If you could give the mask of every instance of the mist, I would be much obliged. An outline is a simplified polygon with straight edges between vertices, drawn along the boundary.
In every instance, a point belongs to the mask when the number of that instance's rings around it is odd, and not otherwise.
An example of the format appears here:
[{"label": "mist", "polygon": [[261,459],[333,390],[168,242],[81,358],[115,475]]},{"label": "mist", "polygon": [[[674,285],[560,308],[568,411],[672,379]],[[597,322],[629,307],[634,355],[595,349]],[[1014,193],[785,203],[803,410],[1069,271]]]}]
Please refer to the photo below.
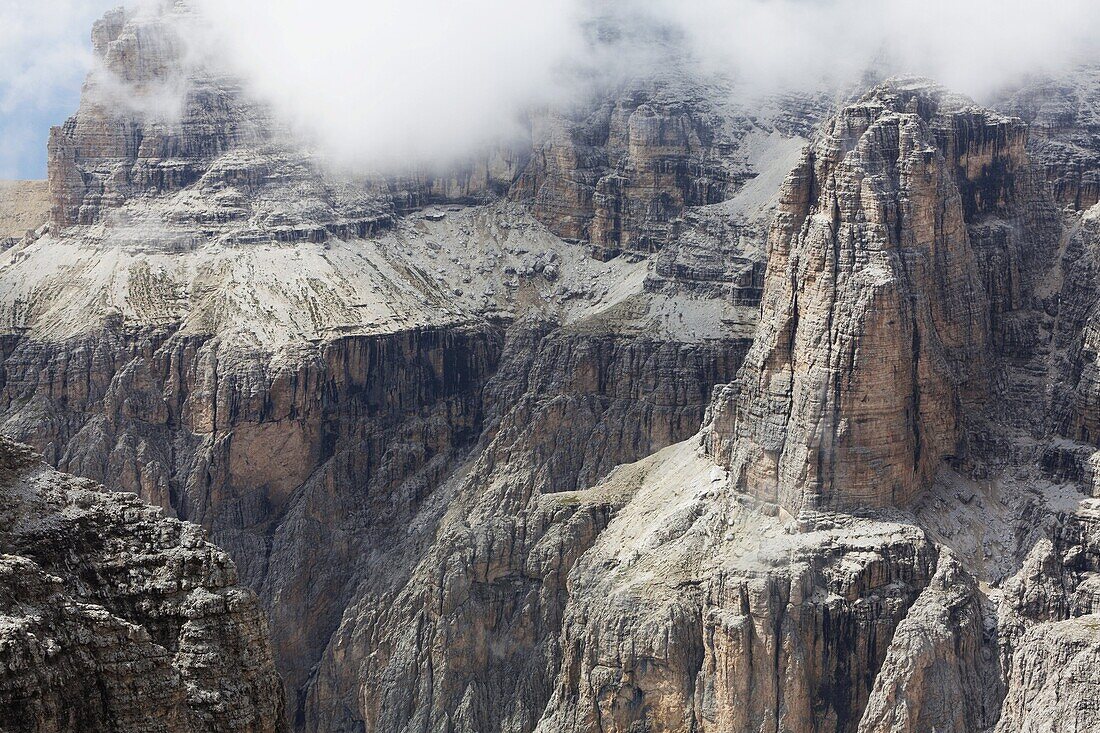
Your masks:
[{"label": "mist", "polygon": [[1092,0],[1058,0],[1054,2],[1005,0],[651,0],[652,11],[684,29],[692,49],[706,72],[733,74],[742,85],[759,90],[813,90],[850,84],[868,75],[916,74],[929,77],[954,90],[982,100],[1030,75],[1052,74],[1099,59],[1100,4]]},{"label": "mist", "polygon": [[343,161],[375,166],[452,159],[521,132],[524,110],[564,98],[564,65],[581,51],[579,1],[521,2],[495,0],[373,0],[365,4],[343,0],[237,0],[195,0],[213,26],[213,41],[225,52],[231,68],[248,80],[251,93],[272,105],[282,120],[321,144],[325,153]]},{"label": "mist", "polygon": [[[1053,3],[1016,0],[473,0],[457,3],[444,0],[188,0],[200,13],[200,32],[193,35],[199,55],[216,61],[244,80],[246,92],[271,106],[278,119],[335,162],[374,169],[458,160],[525,132],[527,115],[541,107],[571,105],[591,95],[594,87],[612,85],[629,76],[645,77],[676,63],[703,79],[722,77],[738,94],[753,95],[792,91],[849,91],[869,78],[906,73],[922,74],[984,102],[1001,89],[1036,74],[1057,74],[1077,64],[1099,61],[1100,5],[1093,0],[1062,0]],[[45,129],[73,110],[80,79],[93,62],[87,39],[92,20],[119,0],[5,0],[0,9],[0,173],[10,175],[44,166]]]},{"label": "mist", "polygon": [[[338,0],[195,0],[213,28],[209,36],[255,95],[272,105],[282,120],[314,141],[333,158],[360,165],[383,166],[396,163],[454,160],[521,131],[524,115],[533,108],[571,102],[589,91],[592,80],[623,73],[643,75],[667,61],[662,50],[654,48],[654,28],[676,39],[696,72],[730,79],[743,92],[822,91],[850,86],[868,75],[922,74],[980,100],[1030,74],[1053,73],[1097,58],[1100,4],[1084,0],[1047,3],[998,0],[562,0],[530,2],[507,0],[375,0],[367,4]],[[613,44],[592,31],[596,18],[619,31]]]}]

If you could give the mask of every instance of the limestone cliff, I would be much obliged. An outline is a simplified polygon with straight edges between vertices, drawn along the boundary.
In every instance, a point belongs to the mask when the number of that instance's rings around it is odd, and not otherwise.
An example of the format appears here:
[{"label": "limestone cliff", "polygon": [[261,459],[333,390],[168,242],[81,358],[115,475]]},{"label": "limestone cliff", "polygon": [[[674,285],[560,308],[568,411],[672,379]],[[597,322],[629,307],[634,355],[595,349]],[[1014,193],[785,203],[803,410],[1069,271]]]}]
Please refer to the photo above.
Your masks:
[{"label": "limestone cliff", "polygon": [[[4,426],[62,468],[137,494],[178,517],[202,524],[236,562],[244,582],[257,591],[271,619],[274,651],[298,726],[316,727],[337,708],[307,712],[332,635],[344,622],[375,602],[376,587],[398,587],[422,556],[462,477],[476,464],[479,479],[514,464],[507,506],[518,507],[540,493],[588,488],[612,469],[695,433],[715,385],[732,380],[752,332],[755,298],[732,304],[722,296],[740,286],[720,273],[682,288],[675,273],[651,288],[649,262],[622,258],[604,264],[554,235],[518,202],[408,210],[429,201],[476,201],[470,191],[439,194],[423,176],[355,181],[314,165],[227,76],[188,65],[178,52],[193,19],[179,2],[152,15],[114,13],[98,24],[94,37],[105,66],[92,73],[81,108],[51,141],[54,225],[18,243],[0,273],[5,330],[0,389]],[[173,91],[182,111],[162,119],[110,96],[120,89],[132,97]],[[753,157],[764,168],[787,151],[778,142]],[[356,670],[345,666],[339,674],[353,685]]]},{"label": "limestone cliff", "polygon": [[[743,491],[792,513],[903,505],[928,485],[943,460],[963,454],[962,423],[990,394],[988,375],[1003,311],[1013,310],[1015,293],[998,293],[1001,287],[1019,289],[1024,249],[1033,260],[1052,249],[1058,226],[1043,228],[1024,207],[1040,207],[1025,150],[1026,128],[1020,121],[981,110],[920,82],[887,84],[844,110],[810,147],[785,184],[782,204],[769,238],[769,255],[759,330],[738,382],[717,402],[709,446],[730,467]],[[1002,232],[997,254],[977,238],[992,229]]]},{"label": "limestone cliff", "polygon": [[1041,74],[1029,79],[1018,87],[1003,92],[997,103],[998,107],[1027,121],[1032,131],[1030,142],[1033,154],[1041,163],[1043,173],[1050,182],[1054,197],[1059,204],[1081,211],[1087,210],[1100,200],[1100,160],[1097,156],[1100,140],[1100,119],[1097,115],[1100,98],[1100,68],[1087,66],[1057,78]]}]

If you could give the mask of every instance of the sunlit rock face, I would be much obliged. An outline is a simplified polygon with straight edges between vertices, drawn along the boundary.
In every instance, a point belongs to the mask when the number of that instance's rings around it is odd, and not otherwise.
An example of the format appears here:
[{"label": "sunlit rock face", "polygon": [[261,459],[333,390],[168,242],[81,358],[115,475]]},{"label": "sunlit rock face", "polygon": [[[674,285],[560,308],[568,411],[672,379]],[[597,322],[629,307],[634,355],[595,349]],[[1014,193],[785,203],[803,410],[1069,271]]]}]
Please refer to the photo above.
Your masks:
[{"label": "sunlit rock face", "polygon": [[1003,320],[1020,306],[1021,274],[1057,245],[1058,225],[1048,215],[1025,150],[1028,129],[1021,121],[975,108],[968,102],[919,81],[890,83],[868,94],[828,125],[785,182],[782,203],[771,232],[760,328],[739,381],[717,404],[709,443],[713,452],[730,467],[745,492],[791,512],[904,505],[927,486],[943,461],[962,456],[965,412],[979,409],[990,393],[989,370],[995,353],[1004,347]]},{"label": "sunlit rock face", "polygon": [[[109,14],[92,32],[98,59],[78,112],[51,136],[49,201],[18,212],[0,260],[0,426],[63,470],[139,496],[126,498],[23,462],[11,471],[20,523],[2,550],[15,556],[0,587],[0,610],[20,620],[7,648],[58,659],[55,667],[11,666],[5,684],[27,730],[84,730],[112,714],[118,730],[247,730],[287,726],[300,731],[761,731],[889,733],[1038,729],[1055,719],[1091,731],[1089,666],[1096,642],[1100,475],[1096,217],[1088,193],[1095,171],[1086,92],[1074,92],[1078,113],[1045,132],[1038,122],[1088,75],[986,109],[923,80],[897,79],[854,95],[743,97],[729,81],[700,75],[683,53],[588,89],[584,100],[531,112],[522,138],[441,172],[337,171],[294,135],[212,56],[196,55],[204,29],[184,2]],[[117,555],[51,528],[92,514]],[[128,572],[125,599],[107,590],[105,565]],[[94,620],[98,655],[75,651]],[[94,679],[109,695],[82,694]]]}]

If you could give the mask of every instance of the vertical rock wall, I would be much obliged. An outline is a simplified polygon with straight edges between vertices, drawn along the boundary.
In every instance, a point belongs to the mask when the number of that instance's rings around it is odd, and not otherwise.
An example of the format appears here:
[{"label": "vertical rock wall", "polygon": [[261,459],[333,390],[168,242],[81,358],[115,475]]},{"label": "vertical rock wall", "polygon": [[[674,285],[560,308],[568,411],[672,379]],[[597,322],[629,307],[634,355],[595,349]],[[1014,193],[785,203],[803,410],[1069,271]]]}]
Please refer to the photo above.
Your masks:
[{"label": "vertical rock wall", "polygon": [[977,408],[988,393],[995,320],[1003,309],[990,304],[1000,285],[1012,282],[1012,268],[1026,268],[1019,251],[1051,250],[1051,242],[1021,237],[1027,246],[1006,250],[996,269],[974,246],[968,225],[1006,220],[1017,227],[1032,193],[1023,123],[966,107],[966,102],[918,84],[885,86],[843,112],[808,151],[786,183],[781,208],[771,233],[760,329],[739,380],[716,402],[709,444],[713,454],[730,466],[743,490],[796,515],[807,510],[903,505],[928,484],[943,460],[960,456],[963,413]]}]

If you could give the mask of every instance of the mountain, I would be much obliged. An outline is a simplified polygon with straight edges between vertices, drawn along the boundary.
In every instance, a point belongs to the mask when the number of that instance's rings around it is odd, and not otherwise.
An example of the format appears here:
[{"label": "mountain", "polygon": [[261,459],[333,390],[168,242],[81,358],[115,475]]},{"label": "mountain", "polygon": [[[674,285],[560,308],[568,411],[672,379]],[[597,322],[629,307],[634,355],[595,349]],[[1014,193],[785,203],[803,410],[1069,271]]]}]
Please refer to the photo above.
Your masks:
[{"label": "mountain", "polygon": [[[146,729],[146,719],[171,716],[179,730],[277,730],[282,723],[301,731],[1049,731],[1100,731],[1100,232],[1094,67],[1008,89],[986,108],[921,78],[897,77],[853,94],[746,96],[670,51],[665,63],[597,86],[581,101],[531,112],[524,137],[459,165],[387,174],[335,171],[218,64],[188,52],[195,15],[179,1],[149,12],[112,11],[92,31],[98,58],[76,115],[51,133],[48,201],[0,209],[12,245],[0,254],[0,429],[75,479],[12,457],[9,501],[27,527],[77,521],[93,495],[111,555],[77,532],[9,532],[10,569],[0,591],[9,649],[32,655],[46,633],[64,650],[36,678],[9,664],[0,685],[10,699],[41,701],[0,716],[4,730]],[[95,697],[81,719],[61,720],[84,680],[134,693],[117,656],[150,671],[136,697]],[[104,620],[97,654],[84,654],[90,603]],[[114,580],[100,567],[125,568],[135,587],[114,598]],[[233,598],[194,620],[195,596]],[[141,570],[129,571],[130,543],[142,543]],[[210,560],[169,563],[184,548]],[[164,601],[165,586],[197,590]]]}]

